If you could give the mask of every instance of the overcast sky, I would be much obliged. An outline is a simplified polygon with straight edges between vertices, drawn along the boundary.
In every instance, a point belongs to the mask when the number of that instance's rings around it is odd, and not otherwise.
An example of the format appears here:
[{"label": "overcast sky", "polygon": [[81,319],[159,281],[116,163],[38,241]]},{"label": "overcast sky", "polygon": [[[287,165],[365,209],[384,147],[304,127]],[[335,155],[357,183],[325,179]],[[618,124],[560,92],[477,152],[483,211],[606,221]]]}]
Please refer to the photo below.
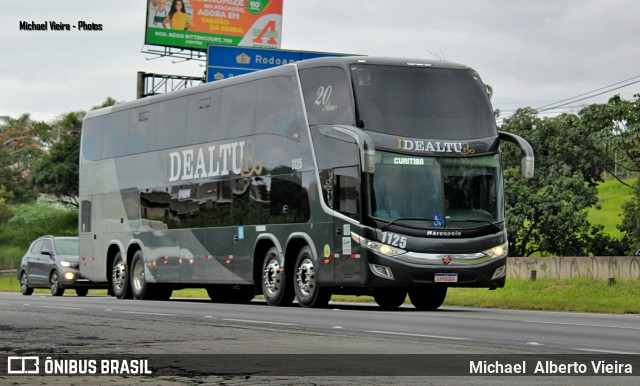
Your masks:
[{"label": "overcast sky", "polygon": [[[494,87],[493,105],[507,115],[518,107],[540,107],[630,79],[628,83],[640,80],[640,0],[540,0],[536,1],[496,0],[402,0],[284,0],[282,49],[352,53],[432,59],[438,58],[469,65],[477,70],[485,82]],[[16,117],[30,112],[32,119],[49,121],[65,112],[89,109],[110,97],[120,101],[134,100],[136,93],[136,72],[141,71],[156,73],[201,76],[204,72],[204,63],[194,61],[175,63],[176,59],[158,58],[143,53],[146,0],[121,0],[103,1],[81,0],[0,0],[0,116]],[[102,24],[103,31],[19,31],[19,21],[57,21],[73,24],[80,20]],[[582,102],[568,103],[576,112],[581,104],[602,103],[617,92],[627,99],[640,92],[640,82]]]}]

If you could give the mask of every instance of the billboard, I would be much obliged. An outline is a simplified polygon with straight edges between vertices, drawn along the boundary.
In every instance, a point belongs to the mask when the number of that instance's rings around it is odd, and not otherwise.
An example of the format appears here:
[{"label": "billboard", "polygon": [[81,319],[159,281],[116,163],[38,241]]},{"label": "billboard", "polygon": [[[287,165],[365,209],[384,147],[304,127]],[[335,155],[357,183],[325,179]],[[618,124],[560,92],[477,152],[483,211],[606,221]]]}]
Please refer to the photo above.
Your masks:
[{"label": "billboard", "polygon": [[210,44],[219,45],[269,48],[276,49],[280,47],[281,40],[283,0],[147,0],[148,4],[147,11],[145,44],[183,48],[205,51]]}]

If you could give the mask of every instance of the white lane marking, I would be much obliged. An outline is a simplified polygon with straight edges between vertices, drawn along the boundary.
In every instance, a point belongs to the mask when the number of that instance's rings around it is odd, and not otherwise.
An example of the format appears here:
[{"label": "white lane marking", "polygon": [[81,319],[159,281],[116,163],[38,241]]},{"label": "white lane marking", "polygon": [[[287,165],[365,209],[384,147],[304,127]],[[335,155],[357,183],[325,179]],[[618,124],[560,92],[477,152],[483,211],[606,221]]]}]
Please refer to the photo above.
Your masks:
[{"label": "white lane marking", "polygon": [[149,315],[156,316],[176,316],[175,314],[157,313],[144,312],[128,311],[117,311],[118,313],[129,314]]},{"label": "white lane marking", "polygon": [[536,321],[525,321],[527,320],[519,322],[526,323],[546,324],[561,325],[571,326],[590,327],[598,328],[617,329],[623,329],[640,330],[640,327],[620,326],[601,325],[591,324],[572,323],[566,322],[558,322]]},{"label": "white lane marking", "polygon": [[445,336],[433,335],[419,334],[403,333],[383,331],[364,331],[368,333],[380,334],[395,335],[413,337],[435,338],[439,339],[460,340],[468,341],[472,341],[474,339],[466,338],[455,337]]},{"label": "white lane marking", "polygon": [[251,320],[241,319],[233,319],[227,318],[221,320],[227,321],[244,322],[248,323],[265,324],[271,325],[288,326],[295,326],[296,324],[278,322],[264,321]]},{"label": "white lane marking", "polygon": [[589,352],[606,353],[610,354],[631,355],[639,355],[640,353],[636,352],[630,352],[614,351],[610,350],[592,349],[586,349],[574,348],[574,350],[581,351]]},{"label": "white lane marking", "polygon": [[537,342],[526,342],[526,345],[539,346],[543,345],[542,344]]},{"label": "white lane marking", "polygon": [[344,327],[340,326],[333,326],[334,329],[341,329]]},{"label": "white lane marking", "polygon": [[65,307],[57,306],[34,306],[39,308],[56,309],[73,310],[82,310],[82,308]]},{"label": "white lane marking", "polygon": [[216,318],[210,315],[205,315],[204,318],[209,318],[214,319]]}]

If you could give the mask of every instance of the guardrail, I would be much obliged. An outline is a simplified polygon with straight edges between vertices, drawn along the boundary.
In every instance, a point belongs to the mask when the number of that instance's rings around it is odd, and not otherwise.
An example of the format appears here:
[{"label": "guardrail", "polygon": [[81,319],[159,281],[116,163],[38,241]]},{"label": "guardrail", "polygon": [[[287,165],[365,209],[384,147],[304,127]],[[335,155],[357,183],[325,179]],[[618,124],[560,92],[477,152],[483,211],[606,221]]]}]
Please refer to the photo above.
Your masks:
[{"label": "guardrail", "polygon": [[536,258],[520,257],[509,257],[507,267],[507,277],[513,279],[526,279],[545,278],[564,279],[584,277],[601,280],[640,280],[640,257],[634,256],[621,256],[617,257],[540,257]]}]

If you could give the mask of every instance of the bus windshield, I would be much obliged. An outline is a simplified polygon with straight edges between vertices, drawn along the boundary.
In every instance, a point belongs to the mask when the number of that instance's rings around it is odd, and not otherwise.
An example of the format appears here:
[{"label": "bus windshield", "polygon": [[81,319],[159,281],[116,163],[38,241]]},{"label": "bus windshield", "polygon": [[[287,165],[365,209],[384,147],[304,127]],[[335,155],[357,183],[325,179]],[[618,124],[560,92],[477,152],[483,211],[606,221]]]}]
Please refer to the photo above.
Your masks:
[{"label": "bus windshield", "polygon": [[368,187],[369,215],[374,218],[400,225],[419,228],[478,228],[504,221],[503,204],[503,186],[500,168],[500,159],[498,154],[466,158],[423,157],[410,156],[381,151],[376,151],[376,170]]},{"label": "bus windshield", "polygon": [[472,69],[461,69],[358,64],[351,66],[353,84],[358,112],[358,125],[366,130],[405,137],[439,139],[457,139],[484,138],[497,135],[495,122],[485,87],[480,78]]}]

